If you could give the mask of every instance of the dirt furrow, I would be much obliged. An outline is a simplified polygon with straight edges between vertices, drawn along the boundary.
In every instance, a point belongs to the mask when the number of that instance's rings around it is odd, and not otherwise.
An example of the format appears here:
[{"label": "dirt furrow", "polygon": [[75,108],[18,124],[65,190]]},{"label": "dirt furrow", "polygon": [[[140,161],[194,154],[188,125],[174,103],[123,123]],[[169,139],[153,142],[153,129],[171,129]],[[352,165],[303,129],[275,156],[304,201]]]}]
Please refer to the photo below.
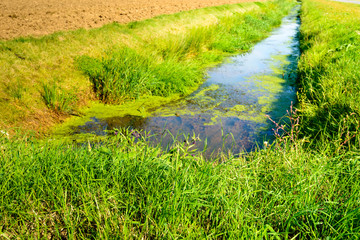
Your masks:
[{"label": "dirt furrow", "polygon": [[10,39],[22,36],[40,36],[63,30],[72,30],[80,28],[96,28],[108,23],[114,22],[125,23],[151,18],[158,15],[167,14],[210,6],[246,2],[252,1],[250,0],[177,0],[173,1],[165,0],[109,0],[105,1],[101,0],[24,0],[2,0],[0,3],[0,39]]}]

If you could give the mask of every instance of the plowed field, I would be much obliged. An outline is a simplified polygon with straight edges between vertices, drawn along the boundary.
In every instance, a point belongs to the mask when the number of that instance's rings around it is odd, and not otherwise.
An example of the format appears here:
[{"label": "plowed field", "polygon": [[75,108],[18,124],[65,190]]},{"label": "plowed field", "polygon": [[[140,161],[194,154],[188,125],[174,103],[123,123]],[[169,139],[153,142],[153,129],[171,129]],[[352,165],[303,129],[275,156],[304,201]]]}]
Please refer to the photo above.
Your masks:
[{"label": "plowed field", "polygon": [[1,0],[0,5],[0,39],[9,39],[24,36],[39,36],[63,30],[72,30],[80,28],[95,28],[111,22],[127,23],[133,21],[141,20],[164,14],[169,14],[182,11],[211,6],[252,1],[253,0],[105,0],[35,0]]}]

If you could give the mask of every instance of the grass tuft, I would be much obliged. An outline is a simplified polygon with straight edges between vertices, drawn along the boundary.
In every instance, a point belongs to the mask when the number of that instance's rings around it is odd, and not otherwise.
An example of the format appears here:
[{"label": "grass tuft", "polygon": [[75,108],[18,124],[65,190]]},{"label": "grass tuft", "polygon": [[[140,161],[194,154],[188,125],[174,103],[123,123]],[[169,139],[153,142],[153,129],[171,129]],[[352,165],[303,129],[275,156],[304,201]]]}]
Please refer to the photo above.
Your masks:
[{"label": "grass tuft", "polygon": [[44,83],[43,85],[43,89],[42,96],[45,103],[50,109],[60,112],[67,113],[71,112],[74,104],[77,100],[75,94],[68,92],[64,91],[63,89],[59,88],[55,81],[53,83],[49,84]]}]

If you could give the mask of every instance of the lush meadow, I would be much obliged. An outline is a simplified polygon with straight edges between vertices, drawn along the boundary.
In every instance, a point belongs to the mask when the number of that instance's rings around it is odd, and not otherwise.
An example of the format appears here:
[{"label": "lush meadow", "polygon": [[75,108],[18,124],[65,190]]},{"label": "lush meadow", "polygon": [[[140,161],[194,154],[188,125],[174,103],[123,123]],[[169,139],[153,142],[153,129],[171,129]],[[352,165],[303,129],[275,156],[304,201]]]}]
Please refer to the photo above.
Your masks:
[{"label": "lush meadow", "polygon": [[[82,145],[47,141],[40,141],[19,133],[14,137],[8,137],[5,132],[0,138],[0,238],[9,239],[23,238],[118,239],[176,239],[180,238],[221,239],[358,239],[360,235],[360,152],[358,91],[360,84],[360,73],[356,63],[360,63],[360,6],[319,0],[304,0],[301,12],[301,43],[302,55],[299,61],[299,101],[295,110],[289,110],[287,126],[273,126],[280,134],[272,146],[236,157],[225,153],[216,159],[206,160],[191,147],[190,141],[174,144],[169,152],[162,152],[161,147],[151,147],[146,144],[147,133],[136,134],[125,129],[109,135],[98,144],[90,139]],[[231,47],[238,46],[234,52],[245,49],[232,40],[229,49],[225,43],[232,35],[241,32],[241,26],[225,25],[231,32],[213,36],[211,28],[193,28],[174,46],[164,41],[154,41],[143,55],[137,47],[122,46],[104,54],[78,57],[74,61],[79,65],[79,75],[85,73],[94,84],[95,96],[106,102],[115,102],[135,98],[144,94],[187,93],[179,86],[172,86],[171,78],[151,77],[157,81],[150,83],[147,79],[165,69],[164,74],[184,68],[184,79],[193,65],[215,62],[214,56],[225,56],[217,51],[232,52]],[[280,11],[283,16],[293,3],[285,2],[274,2],[274,8],[266,7],[251,13],[248,18],[242,14],[235,17],[242,23],[249,19],[255,24],[252,30],[268,19],[275,24],[282,18],[276,11]],[[119,59],[128,63],[127,68],[133,69],[131,77],[137,78],[135,91],[124,94],[121,89],[128,86],[113,86],[117,77],[129,74],[113,67]],[[240,40],[251,44],[260,37],[249,36]],[[208,37],[199,39],[197,34],[191,36],[191,31],[202,31]],[[237,22],[229,16],[221,19],[226,22]],[[219,22],[214,29],[221,28],[223,24]],[[179,39],[174,35],[170,34],[170,38]]]}]

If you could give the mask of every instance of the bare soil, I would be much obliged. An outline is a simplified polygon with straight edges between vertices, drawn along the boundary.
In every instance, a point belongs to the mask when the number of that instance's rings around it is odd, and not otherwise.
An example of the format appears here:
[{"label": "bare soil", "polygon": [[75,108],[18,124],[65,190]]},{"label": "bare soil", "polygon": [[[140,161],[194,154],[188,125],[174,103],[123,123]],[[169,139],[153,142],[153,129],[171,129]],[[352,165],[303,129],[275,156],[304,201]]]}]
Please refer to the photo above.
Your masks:
[{"label": "bare soil", "polygon": [[236,3],[254,1],[252,0],[105,0],[10,0],[0,0],[0,39],[5,40],[23,36],[40,36],[63,30],[72,30],[80,28],[96,28],[108,23],[114,22],[125,23],[151,18],[155,16],[211,6]]}]

